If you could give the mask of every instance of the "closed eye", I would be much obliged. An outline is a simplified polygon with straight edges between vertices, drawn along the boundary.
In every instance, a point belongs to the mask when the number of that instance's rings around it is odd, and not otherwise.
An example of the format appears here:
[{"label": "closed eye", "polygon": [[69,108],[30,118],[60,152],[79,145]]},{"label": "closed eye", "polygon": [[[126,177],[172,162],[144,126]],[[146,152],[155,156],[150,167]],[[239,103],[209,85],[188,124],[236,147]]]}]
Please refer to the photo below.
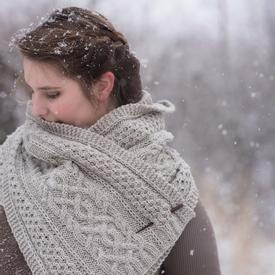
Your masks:
[{"label": "closed eye", "polygon": [[58,97],[60,94],[60,92],[54,91],[52,92],[46,92],[46,97],[50,99],[54,99]]},{"label": "closed eye", "polygon": [[[46,97],[46,98],[51,99],[56,99],[60,94],[60,92],[56,91],[44,91],[40,93]],[[32,97],[34,93],[35,92],[31,89],[28,89],[27,91],[29,96]]]}]

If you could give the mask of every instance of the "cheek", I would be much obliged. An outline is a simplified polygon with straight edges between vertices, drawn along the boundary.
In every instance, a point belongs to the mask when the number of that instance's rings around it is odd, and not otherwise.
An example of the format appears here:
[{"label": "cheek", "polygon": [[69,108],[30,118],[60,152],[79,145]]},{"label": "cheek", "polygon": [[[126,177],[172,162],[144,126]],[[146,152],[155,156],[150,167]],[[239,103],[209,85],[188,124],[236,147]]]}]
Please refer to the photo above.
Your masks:
[{"label": "cheek", "polygon": [[94,115],[94,111],[93,113],[92,107],[88,101],[80,99],[76,97],[75,96],[75,100],[71,100],[71,98],[59,98],[61,99],[54,102],[52,102],[51,108],[51,112],[56,119],[59,120],[69,123],[85,119],[88,117],[93,117]]},{"label": "cheek", "polygon": [[65,118],[70,116],[71,114],[76,113],[73,110],[73,106],[67,104],[67,105],[59,103],[58,103],[51,105],[51,113],[55,116],[61,119],[61,118]]}]

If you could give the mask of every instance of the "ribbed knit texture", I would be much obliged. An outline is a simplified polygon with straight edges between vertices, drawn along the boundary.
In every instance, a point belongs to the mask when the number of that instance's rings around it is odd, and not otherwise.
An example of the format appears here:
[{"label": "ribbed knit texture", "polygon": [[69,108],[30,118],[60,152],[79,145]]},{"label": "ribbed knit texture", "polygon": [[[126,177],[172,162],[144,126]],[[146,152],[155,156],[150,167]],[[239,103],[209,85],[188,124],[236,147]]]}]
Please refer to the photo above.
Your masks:
[{"label": "ribbed knit texture", "polygon": [[48,122],[32,116],[29,107],[26,122],[11,135],[1,147],[0,174],[0,186],[3,197],[1,198],[10,226],[22,252],[33,274],[122,274],[154,274],[170,251],[187,224],[194,215],[194,211],[198,198],[198,192],[188,166],[182,159],[177,152],[167,145],[173,136],[164,129],[164,114],[173,111],[173,105],[167,101],[153,103],[149,94],[144,92],[144,96],[140,102],[119,107],[104,116],[88,129],[84,129],[65,124]]}]

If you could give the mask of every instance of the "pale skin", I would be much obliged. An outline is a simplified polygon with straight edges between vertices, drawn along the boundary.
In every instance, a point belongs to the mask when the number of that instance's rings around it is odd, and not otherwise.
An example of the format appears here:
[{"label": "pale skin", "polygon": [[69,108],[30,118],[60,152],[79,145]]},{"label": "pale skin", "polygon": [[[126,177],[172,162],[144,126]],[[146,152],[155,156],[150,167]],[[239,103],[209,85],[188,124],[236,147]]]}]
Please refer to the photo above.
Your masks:
[{"label": "pale skin", "polygon": [[90,98],[85,94],[77,80],[67,77],[59,70],[54,65],[39,61],[35,61],[25,57],[23,59],[23,66],[25,82],[31,88],[32,92],[31,98],[32,100],[32,114],[41,118],[47,121],[54,122],[64,123],[83,128],[90,127],[100,118],[115,108],[111,95],[114,85],[115,77],[112,72],[107,72],[101,75],[101,76],[92,87],[90,90]]}]

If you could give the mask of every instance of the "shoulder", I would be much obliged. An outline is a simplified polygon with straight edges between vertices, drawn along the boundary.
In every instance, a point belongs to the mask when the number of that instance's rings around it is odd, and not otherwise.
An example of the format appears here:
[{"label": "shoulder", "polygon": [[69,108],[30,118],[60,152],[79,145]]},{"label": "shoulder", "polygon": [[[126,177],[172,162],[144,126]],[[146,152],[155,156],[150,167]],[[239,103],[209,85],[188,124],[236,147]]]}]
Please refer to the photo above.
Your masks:
[{"label": "shoulder", "polygon": [[2,199],[3,201],[2,195],[3,197],[3,181],[5,174],[6,176],[7,170],[8,160],[12,158],[12,157],[15,153],[18,147],[18,146],[22,140],[24,129],[24,125],[23,125],[19,127],[11,134],[10,135],[9,134],[3,144],[0,145],[0,204],[1,206],[3,204]]},{"label": "shoulder", "polygon": [[220,270],[217,247],[214,230],[208,215],[203,204],[199,201],[197,204],[195,209],[196,217],[191,220],[187,225],[182,234],[167,257],[163,264],[164,269],[168,272],[165,274],[172,274],[174,275],[185,274],[212,275],[221,275]]},{"label": "shoulder", "polygon": [[[25,131],[25,126],[24,124],[20,126],[15,130],[15,131],[6,137],[6,139],[0,146],[1,153],[5,150],[11,149],[9,148],[17,141],[22,139],[24,131]],[[0,154],[0,158],[2,155],[3,154]]]},{"label": "shoulder", "polygon": [[4,209],[0,205],[0,262],[1,274],[4,275],[13,274],[17,274],[18,270],[22,271],[22,274],[31,274],[30,270],[27,265],[23,256],[13,235],[10,227],[8,223],[6,215]]}]

